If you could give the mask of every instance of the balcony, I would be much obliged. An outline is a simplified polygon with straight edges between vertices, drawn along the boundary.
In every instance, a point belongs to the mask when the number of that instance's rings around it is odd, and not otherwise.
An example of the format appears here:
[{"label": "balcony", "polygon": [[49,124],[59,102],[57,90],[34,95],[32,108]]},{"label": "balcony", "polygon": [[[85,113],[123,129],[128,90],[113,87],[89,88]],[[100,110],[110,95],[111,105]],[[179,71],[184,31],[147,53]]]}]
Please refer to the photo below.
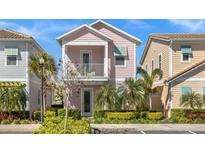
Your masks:
[{"label": "balcony", "polygon": [[70,66],[75,69],[75,72],[77,72],[77,78],[86,80],[103,81],[107,81],[108,79],[107,75],[106,77],[105,68],[104,63],[70,63]]}]

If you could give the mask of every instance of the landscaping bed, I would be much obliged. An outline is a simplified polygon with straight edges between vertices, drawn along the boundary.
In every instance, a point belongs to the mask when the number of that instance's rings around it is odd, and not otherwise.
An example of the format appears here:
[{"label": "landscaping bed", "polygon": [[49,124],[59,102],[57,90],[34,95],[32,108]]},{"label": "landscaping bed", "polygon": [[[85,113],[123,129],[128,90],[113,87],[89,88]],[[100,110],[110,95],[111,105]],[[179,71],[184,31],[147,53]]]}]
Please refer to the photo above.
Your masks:
[{"label": "landscaping bed", "polygon": [[[59,109],[56,111],[52,111],[50,110],[45,112],[45,119],[43,125],[39,130],[33,132],[36,134],[87,134],[91,132],[90,127],[90,121],[85,118],[81,118],[80,110],[76,109],[69,109],[68,112],[68,116],[66,128],[65,130],[65,113],[66,113],[65,109]],[[38,114],[37,111],[34,115],[35,119],[36,118]]]},{"label": "landscaping bed", "polygon": [[147,124],[156,123],[160,123],[163,118],[163,116],[162,112],[143,112],[129,111],[127,112],[123,111],[119,112],[109,111],[96,111],[94,115],[94,117],[91,123],[102,124],[135,124],[140,123],[144,124],[149,123]]},{"label": "landscaping bed", "polygon": [[154,111],[138,112],[133,111],[125,112],[122,111],[120,112],[101,111],[95,112],[93,119],[92,118],[91,123],[98,124],[167,124],[171,123],[180,124],[205,124],[205,110],[194,110],[194,111],[190,109],[172,109],[170,118],[164,118],[162,112],[152,112]]}]

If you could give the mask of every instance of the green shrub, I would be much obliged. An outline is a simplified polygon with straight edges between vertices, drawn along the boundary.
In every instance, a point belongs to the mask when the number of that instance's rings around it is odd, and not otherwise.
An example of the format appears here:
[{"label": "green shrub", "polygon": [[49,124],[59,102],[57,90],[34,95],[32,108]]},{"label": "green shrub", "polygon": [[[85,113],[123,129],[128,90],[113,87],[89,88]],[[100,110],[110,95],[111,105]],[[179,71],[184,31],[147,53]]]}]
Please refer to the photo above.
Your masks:
[{"label": "green shrub", "polygon": [[33,133],[42,134],[79,134],[90,133],[90,125],[88,120],[75,120],[71,118],[68,119],[67,124],[67,128],[65,131],[64,126],[64,119],[58,116],[56,117],[51,117],[45,118],[45,120],[43,126],[38,130]]},{"label": "green shrub", "polygon": [[148,112],[147,114],[147,118],[151,120],[158,120],[162,119],[163,115],[162,112]]},{"label": "green shrub", "polygon": [[20,124],[20,119],[16,119],[12,121],[12,124]]},{"label": "green shrub", "polygon": [[145,119],[147,119],[147,113],[149,112],[141,112],[140,114],[140,118]]},{"label": "green shrub", "polygon": [[31,121],[27,119],[22,119],[24,120],[20,120],[20,124],[31,124]]},{"label": "green shrub", "polygon": [[12,122],[10,120],[6,119],[4,120],[3,121],[2,119],[1,124],[10,124]]},{"label": "green shrub", "polygon": [[[79,109],[68,109],[68,117],[70,117],[74,119],[79,120],[81,119],[81,113]],[[58,109],[58,114],[57,115],[61,117],[65,117],[66,109]]]},{"label": "green shrub", "polygon": [[134,116],[134,112],[106,112],[107,118],[110,119],[117,119],[128,120],[133,118]]},{"label": "green shrub", "polygon": [[41,121],[41,111],[38,110],[34,112],[33,115],[33,119],[39,121]]},{"label": "green shrub", "polygon": [[46,111],[45,113],[45,117],[52,117],[56,116],[56,112],[54,111]]},{"label": "green shrub", "polygon": [[106,116],[106,112],[104,111],[95,111],[94,113],[94,117],[95,119],[100,118],[105,118]]}]

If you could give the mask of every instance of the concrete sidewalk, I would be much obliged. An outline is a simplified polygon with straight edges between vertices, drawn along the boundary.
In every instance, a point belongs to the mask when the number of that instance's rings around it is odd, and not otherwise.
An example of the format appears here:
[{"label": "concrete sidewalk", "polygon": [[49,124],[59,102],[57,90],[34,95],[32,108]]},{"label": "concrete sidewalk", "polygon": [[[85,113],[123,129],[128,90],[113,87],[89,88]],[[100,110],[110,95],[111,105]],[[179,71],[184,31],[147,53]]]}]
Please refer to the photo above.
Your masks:
[{"label": "concrete sidewalk", "polygon": [[40,128],[41,125],[39,124],[10,124],[6,125],[0,125],[0,134],[30,134],[34,131]]},{"label": "concrete sidewalk", "polygon": [[122,133],[126,133],[132,132],[130,133],[138,132],[142,132],[146,131],[151,132],[188,132],[205,132],[205,124],[91,124],[92,132],[95,133],[104,133],[102,132],[109,133],[117,132]]}]

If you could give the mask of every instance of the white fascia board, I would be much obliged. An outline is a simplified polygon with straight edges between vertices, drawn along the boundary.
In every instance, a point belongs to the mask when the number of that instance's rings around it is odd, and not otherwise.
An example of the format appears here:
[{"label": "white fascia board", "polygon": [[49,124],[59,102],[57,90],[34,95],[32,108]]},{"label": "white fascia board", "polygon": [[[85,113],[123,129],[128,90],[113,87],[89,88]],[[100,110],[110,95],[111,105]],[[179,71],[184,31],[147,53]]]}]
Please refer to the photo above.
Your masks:
[{"label": "white fascia board", "polygon": [[134,36],[127,33],[128,32],[123,31],[112,25],[102,20],[98,20],[94,22],[89,25],[92,26],[100,22],[108,26],[109,27],[110,27],[115,30],[131,38],[140,44],[141,43],[143,42],[138,38]]},{"label": "white fascia board", "polygon": [[89,30],[90,30],[96,34],[100,35],[107,39],[107,40],[112,41],[112,38],[111,38],[105,34],[101,32],[86,24],[84,24],[72,30],[67,32],[60,36],[56,38],[58,41],[62,39],[64,37],[68,35],[81,29],[85,27]]},{"label": "white fascia board", "polygon": [[25,82],[26,84],[27,79],[25,78],[0,78],[0,82]]}]

